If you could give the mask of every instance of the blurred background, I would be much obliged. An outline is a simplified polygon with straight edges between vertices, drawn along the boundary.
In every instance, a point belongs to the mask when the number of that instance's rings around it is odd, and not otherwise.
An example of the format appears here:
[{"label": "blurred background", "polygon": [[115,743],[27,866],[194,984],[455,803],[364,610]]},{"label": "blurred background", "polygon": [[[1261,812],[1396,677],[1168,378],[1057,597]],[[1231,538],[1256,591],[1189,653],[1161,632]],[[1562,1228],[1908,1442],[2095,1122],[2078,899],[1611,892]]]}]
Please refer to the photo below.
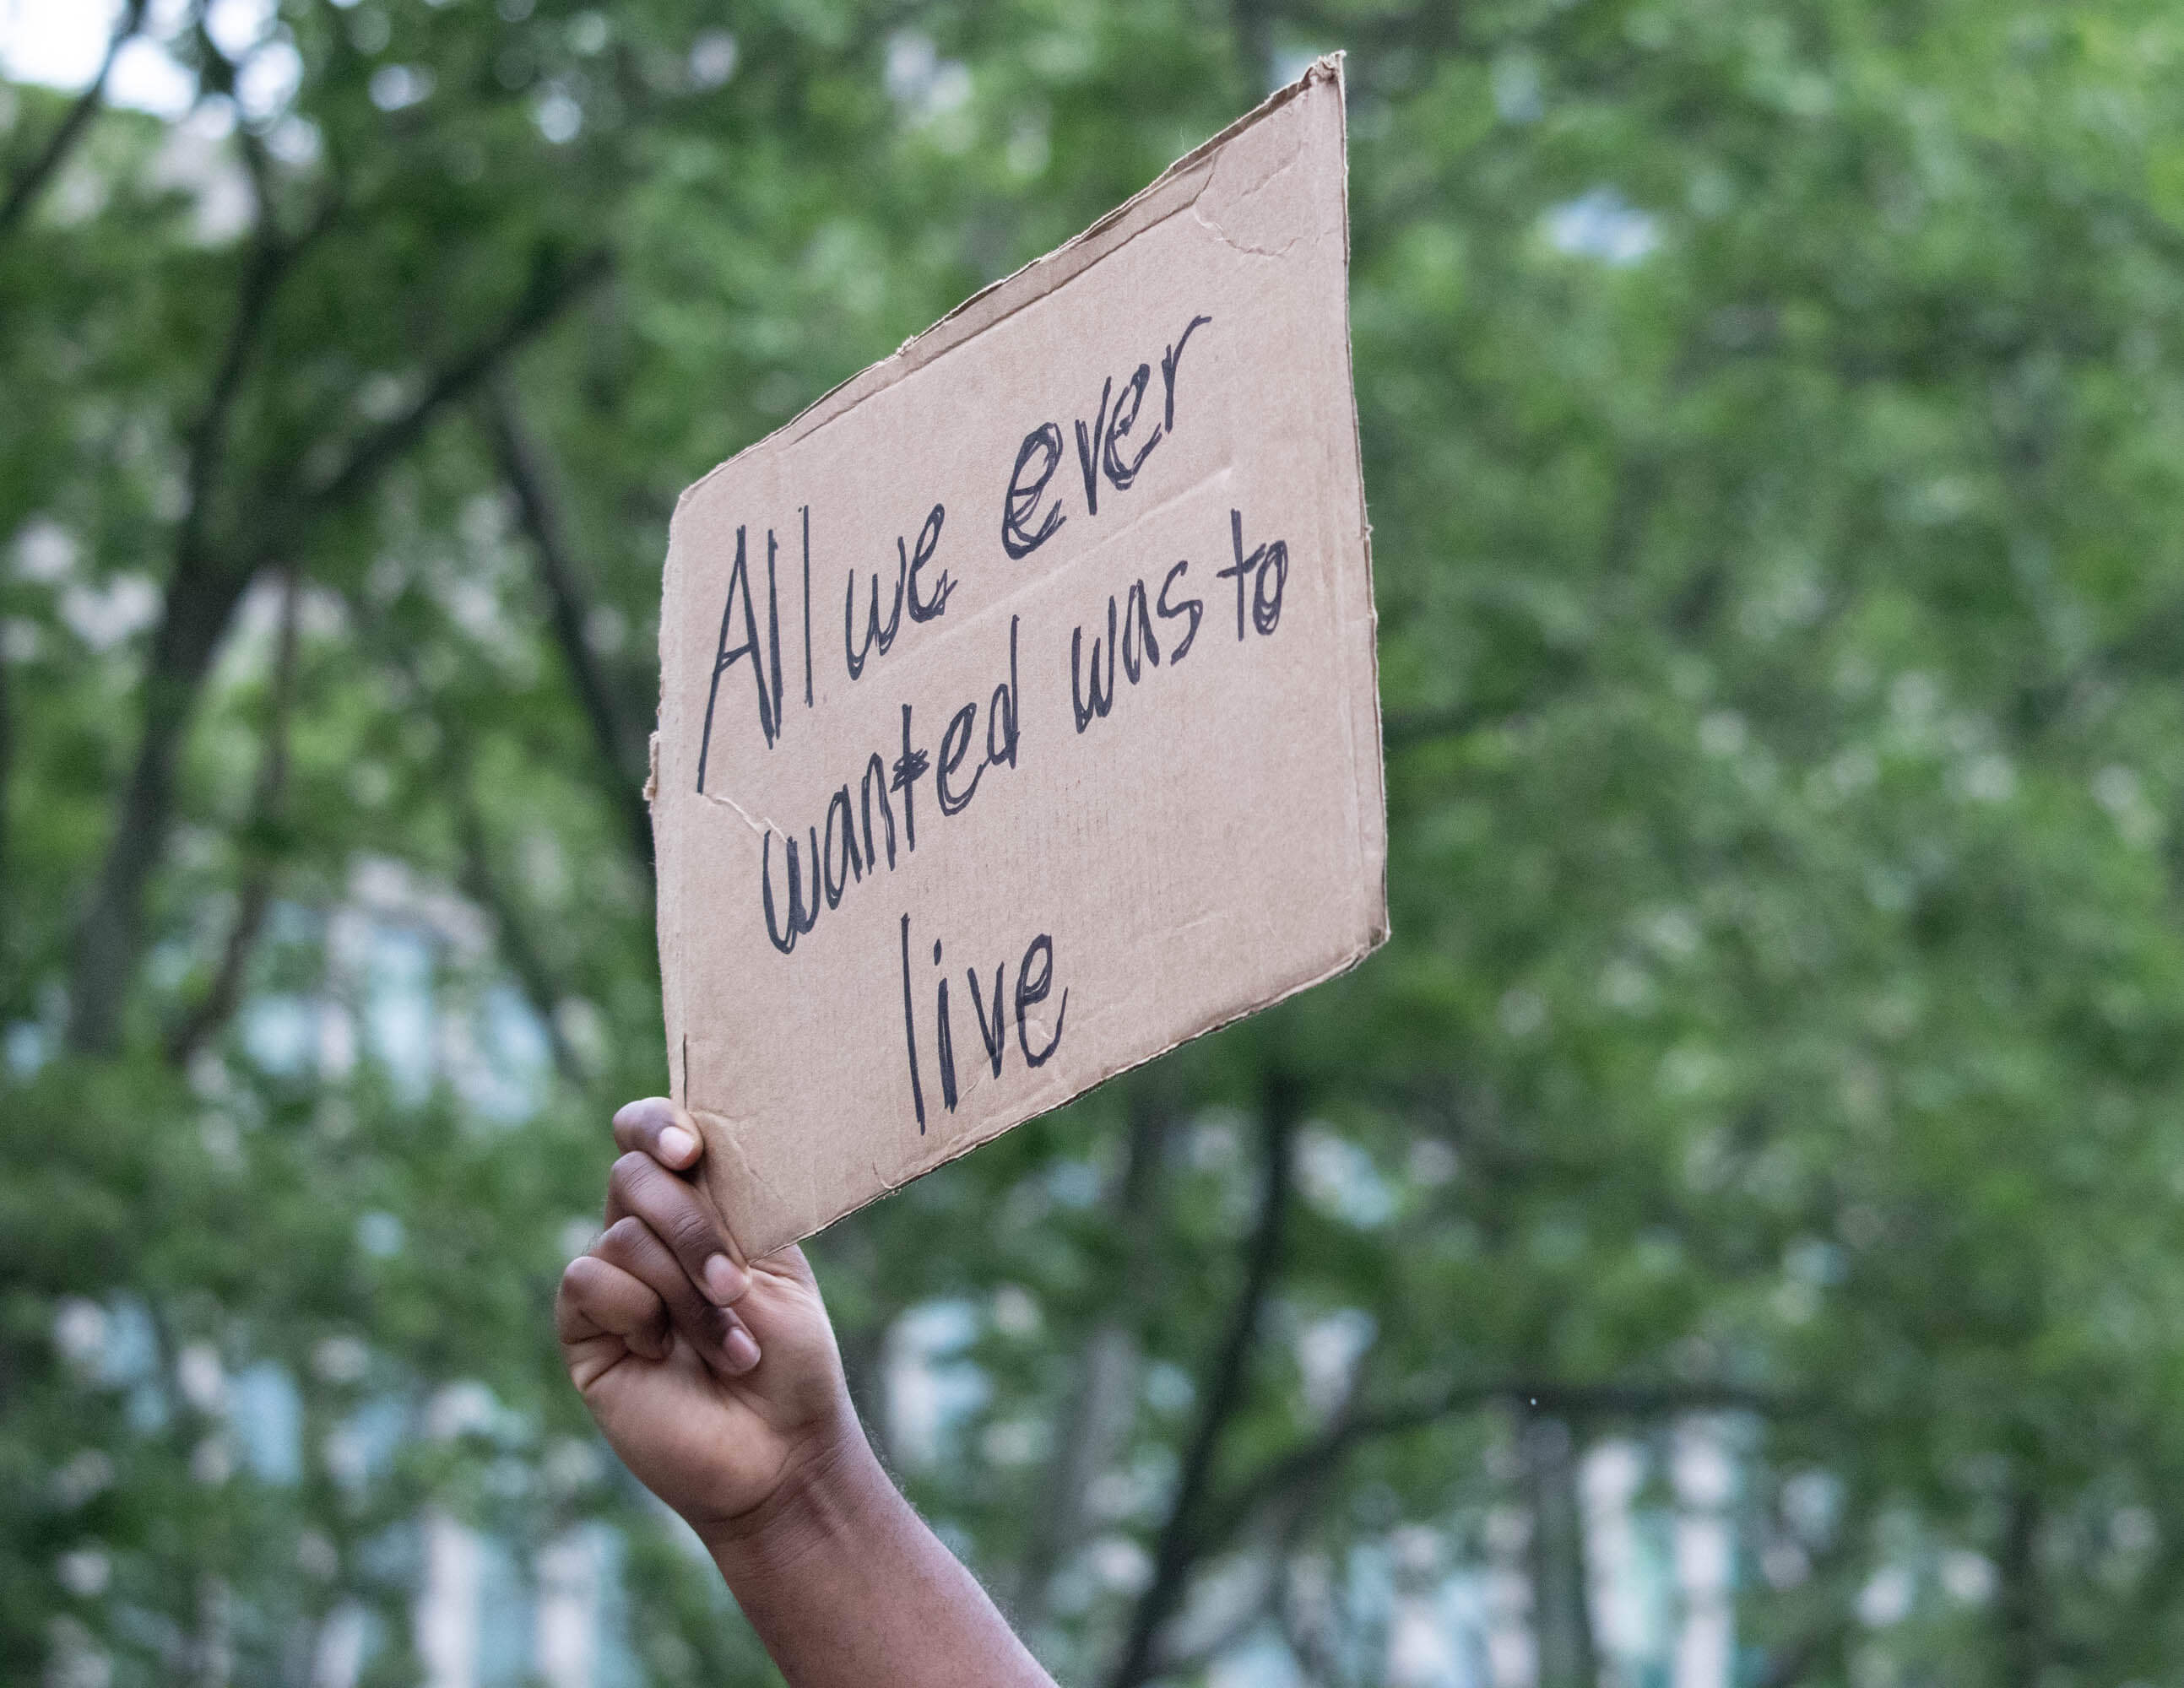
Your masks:
[{"label": "blurred background", "polygon": [[2140,0],[0,0],[0,1679],[17,1684],[605,1688],[774,1680],[710,1569],[593,1437],[551,1344],[551,1288],[595,1224],[616,1103],[665,1088],[642,777],[665,522],[681,487],[987,283],[1069,237],[1326,49],[1349,49],[1355,357],[1381,619],[1396,940],[1355,974],[1128,1077],[833,1228],[815,1246],[862,1411],[892,1469],[1067,1682],[1101,1687],[1752,1688],[2153,1684],[2184,1655],[2184,14]]}]

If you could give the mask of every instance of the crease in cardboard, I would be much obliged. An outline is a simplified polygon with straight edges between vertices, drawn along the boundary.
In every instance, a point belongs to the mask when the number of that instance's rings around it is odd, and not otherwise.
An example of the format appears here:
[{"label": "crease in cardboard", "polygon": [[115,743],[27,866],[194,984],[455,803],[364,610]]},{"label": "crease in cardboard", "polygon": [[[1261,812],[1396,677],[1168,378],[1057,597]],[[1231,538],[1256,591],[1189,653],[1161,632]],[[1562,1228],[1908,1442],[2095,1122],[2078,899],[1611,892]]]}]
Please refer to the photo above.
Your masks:
[{"label": "crease in cardboard", "polygon": [[[684,1102],[685,1109],[705,1134],[709,1177],[704,1181],[709,1188],[719,1174],[718,1158],[723,1154],[735,1163],[736,1177],[740,1180],[772,1195],[776,1194],[774,1187],[745,1152],[738,1128],[738,1122],[715,1111]],[[727,1204],[714,1201],[734,1252],[746,1262],[754,1256],[742,1246]]]},{"label": "crease in cardboard", "polygon": [[[782,834],[783,829],[769,819],[763,821],[752,816],[744,806],[725,793],[708,790],[698,792],[697,795],[707,801],[731,811],[755,834],[762,837],[768,830]],[[786,836],[794,837],[794,828],[788,830]]]},{"label": "crease in cardboard", "polygon": [[1304,152],[1304,136],[1291,136],[1292,143],[1284,153],[1247,182],[1232,187],[1224,181],[1222,166],[1217,164],[1191,201],[1190,209],[1196,222],[1232,250],[1248,256],[1272,258],[1284,256],[1303,236],[1293,233],[1275,247],[1257,245],[1233,233],[1229,226],[1264,191],[1295,168]]}]

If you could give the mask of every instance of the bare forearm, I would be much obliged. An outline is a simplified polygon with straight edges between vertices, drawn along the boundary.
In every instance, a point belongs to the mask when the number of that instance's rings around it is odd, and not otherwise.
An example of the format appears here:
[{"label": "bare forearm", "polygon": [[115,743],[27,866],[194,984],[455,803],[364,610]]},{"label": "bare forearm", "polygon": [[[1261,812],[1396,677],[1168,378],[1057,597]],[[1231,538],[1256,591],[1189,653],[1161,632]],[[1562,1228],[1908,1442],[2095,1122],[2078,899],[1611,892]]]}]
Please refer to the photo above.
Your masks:
[{"label": "bare forearm", "polygon": [[1050,1679],[1022,1644],[972,1576],[933,1534],[891,1483],[861,1435],[844,1442],[767,1518],[749,1528],[720,1533],[708,1544],[738,1602],[792,1688],[1054,1688]]}]

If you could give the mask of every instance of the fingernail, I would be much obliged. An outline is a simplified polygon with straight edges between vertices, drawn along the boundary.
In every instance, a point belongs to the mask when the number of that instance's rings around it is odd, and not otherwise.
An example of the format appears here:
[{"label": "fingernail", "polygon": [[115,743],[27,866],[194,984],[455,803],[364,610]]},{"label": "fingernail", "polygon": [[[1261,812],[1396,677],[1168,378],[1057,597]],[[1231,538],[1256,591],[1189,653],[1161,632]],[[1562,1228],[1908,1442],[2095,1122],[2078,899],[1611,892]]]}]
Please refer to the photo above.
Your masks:
[{"label": "fingernail", "polygon": [[745,1329],[738,1326],[729,1331],[722,1345],[727,1368],[732,1374],[741,1374],[754,1368],[760,1359],[760,1351],[755,1340]]},{"label": "fingernail", "polygon": [[676,1165],[681,1165],[694,1156],[699,1146],[696,1139],[682,1128],[671,1125],[662,1129],[658,1140],[663,1158]]},{"label": "fingernail", "polygon": [[717,1305],[727,1306],[741,1297],[748,1287],[748,1277],[724,1254],[715,1254],[705,1262],[703,1273],[705,1290],[710,1298]]}]

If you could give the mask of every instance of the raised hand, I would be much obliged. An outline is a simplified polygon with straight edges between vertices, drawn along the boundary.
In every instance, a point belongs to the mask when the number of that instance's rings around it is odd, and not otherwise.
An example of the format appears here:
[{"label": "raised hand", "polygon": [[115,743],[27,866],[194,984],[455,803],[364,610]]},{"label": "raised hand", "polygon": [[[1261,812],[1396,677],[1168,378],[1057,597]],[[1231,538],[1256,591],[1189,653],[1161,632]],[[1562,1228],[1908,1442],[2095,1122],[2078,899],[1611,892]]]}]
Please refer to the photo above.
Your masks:
[{"label": "raised hand", "polygon": [[980,1587],[895,1490],[866,1441],[851,1407],[833,1334],[811,1270],[799,1249],[743,1262],[693,1172],[704,1154],[694,1122],[662,1098],[626,1106],[613,1122],[621,1156],[610,1173],[604,1234],[563,1273],[556,1305],[557,1327],[570,1373],[605,1435],[629,1469],[696,1528],[750,1623],[793,1688],[1053,1688]]},{"label": "raised hand", "polygon": [[570,1375],[613,1448],[636,1476],[683,1516],[710,1542],[760,1527],[800,1483],[861,1443],[834,1339],[816,1282],[800,1250],[793,1247],[755,1262],[743,1262],[700,1184],[691,1177],[704,1151],[695,1123],[665,1098],[629,1103],[614,1117],[615,1142],[623,1151],[610,1173],[602,1236],[565,1270],[556,1301],[556,1326]]}]

